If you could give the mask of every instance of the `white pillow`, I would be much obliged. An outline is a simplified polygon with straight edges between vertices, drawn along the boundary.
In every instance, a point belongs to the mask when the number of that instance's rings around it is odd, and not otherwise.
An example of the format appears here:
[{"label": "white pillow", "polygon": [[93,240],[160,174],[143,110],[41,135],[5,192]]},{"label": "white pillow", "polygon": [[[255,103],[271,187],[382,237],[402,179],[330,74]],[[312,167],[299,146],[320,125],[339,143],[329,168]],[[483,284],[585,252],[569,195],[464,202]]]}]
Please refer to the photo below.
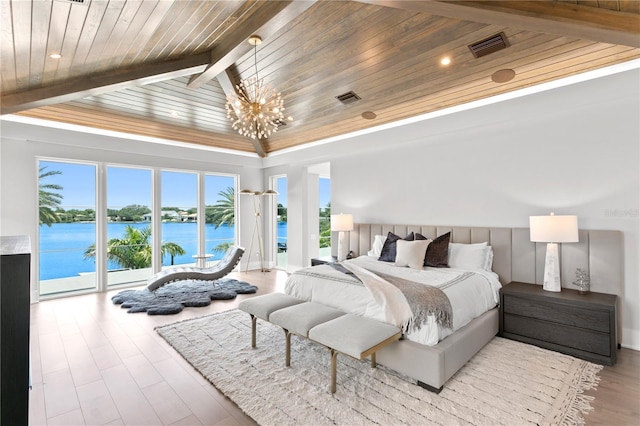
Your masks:
[{"label": "white pillow", "polygon": [[395,266],[404,267],[408,266],[414,269],[423,269],[427,248],[432,239],[422,240],[406,241],[400,238],[396,243],[396,255]]},{"label": "white pillow", "polygon": [[449,258],[448,263],[450,268],[464,269],[469,270],[478,269],[491,270],[492,261],[493,255],[491,246],[488,246],[486,242],[482,243],[471,244],[449,243]]},{"label": "white pillow", "polygon": [[380,257],[381,253],[383,247],[387,237],[383,235],[375,235],[374,238],[374,242],[371,250],[367,252],[368,256],[372,256],[377,258]]}]

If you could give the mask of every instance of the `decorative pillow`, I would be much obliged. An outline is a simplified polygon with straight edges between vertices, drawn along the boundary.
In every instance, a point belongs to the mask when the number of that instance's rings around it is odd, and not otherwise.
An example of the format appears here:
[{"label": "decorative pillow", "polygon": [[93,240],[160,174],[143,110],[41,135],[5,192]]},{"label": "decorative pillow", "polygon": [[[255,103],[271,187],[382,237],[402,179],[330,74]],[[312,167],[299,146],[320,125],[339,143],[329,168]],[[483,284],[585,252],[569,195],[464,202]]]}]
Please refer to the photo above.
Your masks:
[{"label": "decorative pillow", "polygon": [[491,246],[487,246],[486,249],[487,250],[486,263],[484,267],[484,269],[488,271],[492,271],[492,267],[494,255],[493,254],[493,250]]},{"label": "decorative pillow", "polygon": [[[436,238],[429,244],[424,261],[424,266],[437,267],[449,267],[449,244],[451,232],[444,233]],[[428,239],[417,232],[416,236],[416,240]]]},{"label": "decorative pillow", "polygon": [[449,267],[469,270],[478,269],[485,269],[487,264],[490,250],[486,242],[482,243],[470,244],[451,243],[449,246]]},{"label": "decorative pillow", "polygon": [[418,240],[412,241],[398,240],[396,243],[396,253],[395,266],[404,267],[408,266],[414,269],[423,269],[427,249],[432,240],[428,239],[426,240]]},{"label": "decorative pillow", "polygon": [[[396,243],[400,238],[400,237],[391,232],[389,232],[386,239],[380,254],[379,261],[391,262],[395,262],[396,254]],[[414,236],[413,232],[412,232],[403,239],[406,241],[414,241]]]},{"label": "decorative pillow", "polygon": [[368,256],[378,257],[381,255],[382,249],[386,240],[387,237],[382,235],[375,235],[374,238],[374,242],[371,250],[369,251],[368,252]]}]

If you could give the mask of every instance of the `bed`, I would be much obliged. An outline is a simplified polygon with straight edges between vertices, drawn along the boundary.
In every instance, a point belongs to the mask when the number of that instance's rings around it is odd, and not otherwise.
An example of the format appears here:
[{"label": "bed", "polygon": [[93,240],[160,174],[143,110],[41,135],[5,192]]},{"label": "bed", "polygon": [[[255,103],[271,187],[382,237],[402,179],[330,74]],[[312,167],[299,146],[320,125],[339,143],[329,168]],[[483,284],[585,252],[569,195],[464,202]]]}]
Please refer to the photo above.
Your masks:
[{"label": "bed", "polygon": [[[419,385],[438,393],[449,378],[499,332],[498,296],[500,285],[515,281],[541,284],[544,267],[545,244],[530,243],[528,228],[491,228],[450,226],[366,224],[356,224],[349,238],[349,249],[355,257],[337,267],[324,265],[301,269],[292,274],[285,285],[285,293],[354,313],[379,319],[402,327],[405,334],[403,339],[380,350],[377,355],[378,362],[416,380]],[[622,247],[622,232],[616,231],[580,230],[580,243],[562,245],[562,273],[563,287],[570,287],[576,268],[588,268],[591,278],[593,291],[617,294],[620,300],[623,294]],[[416,240],[416,236],[442,243],[442,237],[448,234],[448,242],[470,254],[469,248],[477,249],[483,246],[491,248],[483,251],[485,256],[463,264],[456,261],[453,268],[438,268],[426,267],[428,278],[424,278],[415,261],[413,267],[398,267],[392,262],[377,261],[380,248],[380,236],[387,237],[390,232],[401,238]],[[387,289],[379,290],[378,281],[369,282],[367,271],[393,281],[432,284],[448,296],[453,314],[453,322],[443,324],[439,310],[429,307],[429,320],[418,325],[403,323],[405,306],[397,307],[388,301],[398,300]],[[401,265],[407,261],[407,247],[414,247],[420,244],[400,242],[398,246],[402,251]],[[478,299],[482,303],[471,305],[464,303],[464,294],[474,294],[469,299]],[[388,308],[374,308],[375,302],[393,307],[392,314]]]}]

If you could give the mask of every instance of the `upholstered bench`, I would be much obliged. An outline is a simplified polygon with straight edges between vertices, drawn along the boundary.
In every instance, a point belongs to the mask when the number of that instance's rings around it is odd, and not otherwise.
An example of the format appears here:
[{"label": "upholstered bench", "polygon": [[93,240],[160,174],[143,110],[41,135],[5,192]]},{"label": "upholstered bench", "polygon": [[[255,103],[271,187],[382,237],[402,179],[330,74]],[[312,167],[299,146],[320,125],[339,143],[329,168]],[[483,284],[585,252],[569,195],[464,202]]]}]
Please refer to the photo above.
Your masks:
[{"label": "upholstered bench", "polygon": [[336,393],[337,354],[341,353],[360,360],[371,357],[371,367],[376,368],[376,351],[399,339],[402,333],[398,327],[375,320],[351,314],[320,304],[306,301],[280,293],[273,293],[244,300],[239,304],[239,309],[249,313],[252,321],[252,347],[256,347],[256,318],[270,322],[283,328],[286,337],[285,358],[285,365],[290,367],[290,338],[292,333],[305,337],[330,349],[331,357],[331,393]]},{"label": "upholstered bench", "polygon": [[347,314],[311,328],[308,335],[309,339],[329,348],[331,353],[331,393],[336,393],[337,353],[343,353],[359,360],[371,356],[371,367],[376,368],[375,354],[378,350],[399,339],[402,333],[398,327],[375,320],[352,314]]},{"label": "upholstered bench", "polygon": [[272,313],[281,309],[296,305],[305,302],[303,300],[280,293],[271,293],[264,295],[258,296],[243,300],[239,304],[238,308],[250,314],[252,325],[252,332],[251,345],[254,349],[256,346],[256,319],[259,318],[269,322],[269,318]]},{"label": "upholstered bench", "polygon": [[305,302],[272,312],[269,317],[269,322],[282,327],[285,333],[285,366],[290,366],[290,346],[291,334],[295,334],[307,338],[310,330],[316,326],[345,315],[345,312],[320,304],[312,302]]}]

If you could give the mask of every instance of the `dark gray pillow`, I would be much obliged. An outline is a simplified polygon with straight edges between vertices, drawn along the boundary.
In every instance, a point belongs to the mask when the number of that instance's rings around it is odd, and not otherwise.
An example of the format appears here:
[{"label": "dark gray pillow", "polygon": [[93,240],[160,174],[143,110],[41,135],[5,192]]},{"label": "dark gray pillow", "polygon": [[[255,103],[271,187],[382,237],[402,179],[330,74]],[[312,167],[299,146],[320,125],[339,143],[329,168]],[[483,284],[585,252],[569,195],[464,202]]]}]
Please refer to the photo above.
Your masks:
[{"label": "dark gray pillow", "polygon": [[[395,262],[396,256],[396,242],[401,238],[390,231],[387,236],[386,240],[381,251],[381,256],[377,259],[380,261],[391,262]],[[410,234],[406,236],[403,240],[408,241],[414,241],[414,235],[412,231]]]},{"label": "dark gray pillow", "polygon": [[[437,267],[448,267],[448,251],[450,239],[450,232],[441,235],[434,239],[429,245],[426,252],[424,266]],[[414,236],[416,240],[428,239],[419,233],[418,233]]]}]

